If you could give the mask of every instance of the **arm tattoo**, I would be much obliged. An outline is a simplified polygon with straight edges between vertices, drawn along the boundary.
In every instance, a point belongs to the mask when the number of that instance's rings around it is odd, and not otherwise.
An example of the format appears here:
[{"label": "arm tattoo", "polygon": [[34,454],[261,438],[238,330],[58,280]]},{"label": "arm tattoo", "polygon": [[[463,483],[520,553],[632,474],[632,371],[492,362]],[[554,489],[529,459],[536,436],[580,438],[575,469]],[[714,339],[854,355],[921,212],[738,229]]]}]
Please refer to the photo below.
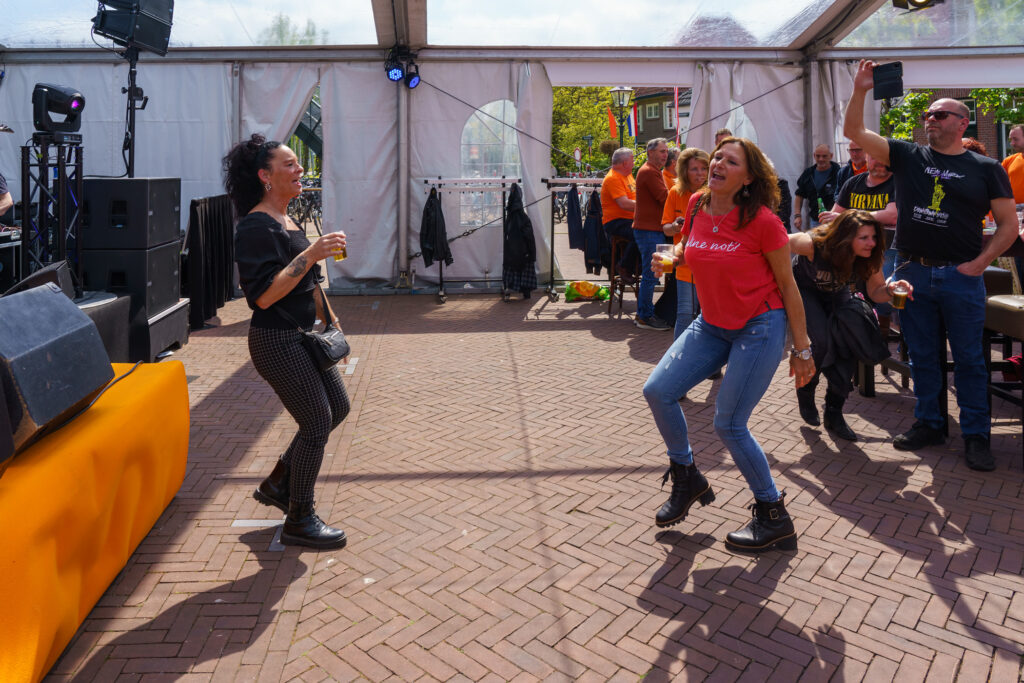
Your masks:
[{"label": "arm tattoo", "polygon": [[307,268],[307,260],[305,256],[299,255],[290,263],[286,270],[289,276],[297,278],[303,276]]}]

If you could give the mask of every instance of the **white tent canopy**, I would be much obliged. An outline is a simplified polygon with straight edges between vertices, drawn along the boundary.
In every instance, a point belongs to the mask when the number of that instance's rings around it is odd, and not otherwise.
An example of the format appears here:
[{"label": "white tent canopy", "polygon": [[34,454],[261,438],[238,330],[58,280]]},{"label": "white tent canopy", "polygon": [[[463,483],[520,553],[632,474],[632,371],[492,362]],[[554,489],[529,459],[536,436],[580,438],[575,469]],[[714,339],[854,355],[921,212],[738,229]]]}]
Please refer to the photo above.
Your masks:
[{"label": "white tent canopy", "polygon": [[[293,130],[315,87],[320,86],[324,141],[324,226],[348,233],[354,258],[328,264],[334,291],[391,285],[402,271],[417,270],[417,282],[436,281],[437,268],[408,257],[419,250],[419,225],[426,179],[463,177],[460,147],[464,128],[477,108],[503,100],[514,104],[524,198],[535,227],[541,281],[548,277],[550,221],[542,178],[550,176],[549,149],[553,85],[651,85],[693,89],[688,145],[710,148],[714,130],[725,125],[758,142],[790,183],[809,162],[815,143],[841,143],[840,120],[858,58],[903,61],[905,87],[996,87],[1020,85],[1024,56],[1018,47],[985,46],[965,39],[955,48],[919,44],[871,48],[843,45],[860,24],[890,10],[886,0],[802,0],[793,15],[775,19],[765,28],[695,15],[661,42],[688,42],[641,47],[461,47],[430,43],[431,35],[452,36],[453,27],[436,28],[431,19],[457,1],[371,0],[374,35],[360,47],[173,47],[165,58],[143,54],[137,77],[151,103],[137,117],[136,176],[182,178],[183,216],[191,199],[221,193],[221,157],[234,142],[256,132],[283,139]],[[86,175],[121,175],[127,64],[115,55],[95,48],[19,46],[17,26],[0,30],[0,58],[7,73],[0,87],[0,119],[18,133],[0,138],[0,166],[16,198],[20,196],[21,146],[32,130],[31,92],[37,81],[72,85],[87,97],[83,128]],[[501,272],[501,226],[484,229],[452,244],[455,262],[445,277],[474,279]],[[424,84],[412,91],[385,80],[382,67],[385,51],[397,42],[415,49]],[[459,195],[444,194],[443,203],[450,238],[460,232]],[[185,14],[193,0],[177,0],[175,24],[191,25]],[[714,4],[734,8],[738,18],[755,3],[738,0]],[[466,42],[484,32],[467,23]],[[506,35],[515,36],[516,21],[508,17]],[[546,2],[536,12],[569,3]],[[467,21],[479,21],[473,11],[463,13]],[[603,23],[591,9],[588,21]]]}]

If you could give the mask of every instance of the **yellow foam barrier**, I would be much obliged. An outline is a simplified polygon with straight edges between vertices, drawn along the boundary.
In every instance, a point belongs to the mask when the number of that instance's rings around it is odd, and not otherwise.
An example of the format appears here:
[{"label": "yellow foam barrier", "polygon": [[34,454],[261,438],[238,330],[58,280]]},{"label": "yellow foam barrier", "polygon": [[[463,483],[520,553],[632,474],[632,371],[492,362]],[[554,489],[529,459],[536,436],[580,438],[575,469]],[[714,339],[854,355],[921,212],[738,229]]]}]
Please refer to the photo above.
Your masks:
[{"label": "yellow foam barrier", "polygon": [[[156,364],[144,364],[112,387],[84,414],[15,457],[0,480],[0,636],[0,675],[5,683],[38,682],[52,666],[78,628],[180,488],[186,470],[189,430],[189,404],[184,367],[178,360]],[[115,378],[130,370],[131,364],[113,364]]]}]

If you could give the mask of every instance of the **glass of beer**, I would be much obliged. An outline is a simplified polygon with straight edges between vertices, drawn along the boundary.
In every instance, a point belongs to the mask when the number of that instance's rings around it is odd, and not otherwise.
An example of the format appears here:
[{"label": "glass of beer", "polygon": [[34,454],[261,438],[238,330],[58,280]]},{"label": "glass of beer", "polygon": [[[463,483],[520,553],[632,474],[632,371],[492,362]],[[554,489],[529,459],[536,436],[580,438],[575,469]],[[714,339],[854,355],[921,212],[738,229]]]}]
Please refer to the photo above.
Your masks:
[{"label": "glass of beer", "polygon": [[660,262],[661,270],[664,272],[671,271],[674,266],[674,244],[657,244],[655,253],[656,257]]},{"label": "glass of beer", "polygon": [[894,287],[892,295],[892,305],[894,309],[904,310],[909,290],[903,283],[897,283]]}]

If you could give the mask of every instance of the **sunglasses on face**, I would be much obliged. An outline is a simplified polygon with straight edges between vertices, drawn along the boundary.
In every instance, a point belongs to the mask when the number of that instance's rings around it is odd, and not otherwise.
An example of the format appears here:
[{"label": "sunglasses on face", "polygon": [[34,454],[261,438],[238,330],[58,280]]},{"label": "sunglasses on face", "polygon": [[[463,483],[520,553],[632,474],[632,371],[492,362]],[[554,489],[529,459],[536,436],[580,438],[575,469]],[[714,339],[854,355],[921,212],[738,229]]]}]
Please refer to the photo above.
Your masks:
[{"label": "sunglasses on face", "polygon": [[938,111],[923,112],[920,119],[925,123],[929,118],[933,118],[939,121],[944,121],[950,116],[955,116],[959,118],[965,118],[964,116],[958,113],[944,110],[936,110]]}]

